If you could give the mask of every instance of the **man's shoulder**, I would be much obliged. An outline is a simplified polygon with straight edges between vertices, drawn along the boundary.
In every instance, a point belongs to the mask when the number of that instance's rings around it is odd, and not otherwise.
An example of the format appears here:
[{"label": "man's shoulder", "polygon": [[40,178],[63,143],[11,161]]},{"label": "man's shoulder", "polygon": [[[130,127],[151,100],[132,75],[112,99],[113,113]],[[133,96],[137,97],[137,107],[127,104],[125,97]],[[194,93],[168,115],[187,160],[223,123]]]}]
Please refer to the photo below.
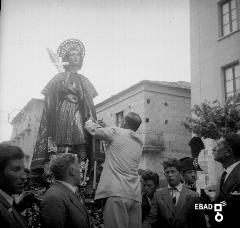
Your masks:
[{"label": "man's shoulder", "polygon": [[156,197],[159,197],[167,193],[168,192],[168,188],[166,187],[161,188],[157,189],[155,193]]},{"label": "man's shoulder", "polygon": [[43,197],[43,199],[52,198],[52,197],[57,198],[63,198],[66,193],[64,191],[58,184],[55,184],[51,186],[45,193]]},{"label": "man's shoulder", "polygon": [[121,134],[128,137],[129,138],[134,141],[137,142],[142,146],[143,143],[142,138],[138,133],[130,129],[118,128],[117,132],[121,132],[119,133]]},{"label": "man's shoulder", "polygon": [[191,197],[198,198],[199,196],[199,194],[197,192],[193,191],[188,188],[184,186],[183,185],[182,190],[184,189],[186,195],[190,196]]},{"label": "man's shoulder", "polygon": [[239,177],[238,181],[240,181],[240,163],[236,165],[236,167],[231,171],[233,172]]}]

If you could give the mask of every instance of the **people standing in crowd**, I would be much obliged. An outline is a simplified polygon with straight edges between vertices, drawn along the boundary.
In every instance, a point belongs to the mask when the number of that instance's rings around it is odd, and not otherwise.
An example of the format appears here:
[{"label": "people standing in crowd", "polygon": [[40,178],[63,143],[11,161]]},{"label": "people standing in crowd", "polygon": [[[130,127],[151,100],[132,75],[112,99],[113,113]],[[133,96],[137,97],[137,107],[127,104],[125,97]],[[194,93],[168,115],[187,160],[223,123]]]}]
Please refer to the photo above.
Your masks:
[{"label": "people standing in crowd", "polygon": [[142,220],[143,222],[149,213],[151,208],[153,196],[159,186],[159,178],[158,174],[148,170],[144,171],[141,176],[143,182],[142,187]]},{"label": "people standing in crowd", "polygon": [[54,185],[50,187],[44,195],[43,200],[41,204],[41,209],[40,213],[42,218],[43,226],[49,228],[65,228],[69,227],[74,228],[85,228],[89,227],[89,223],[88,216],[85,206],[82,200],[76,193],[76,186],[80,184],[80,171],[78,162],[77,157],[73,154],[65,153],[58,156],[52,160],[50,166],[50,170],[55,180]]},{"label": "people standing in crowd", "polygon": [[[222,211],[218,212],[223,215],[223,220],[219,222],[216,221],[216,212],[212,215],[215,216],[211,219],[212,225],[211,227],[228,227],[231,223],[231,227],[239,227],[239,218],[238,220],[239,215],[240,197],[240,135],[236,134],[229,134],[222,137],[218,142],[216,146],[213,150],[213,154],[215,161],[221,163],[224,169],[224,171],[221,176],[218,182],[217,186],[215,199],[214,203],[220,203],[224,202],[222,207]],[[220,217],[217,218],[222,219]]]},{"label": "people standing in crowd", "polygon": [[186,157],[179,160],[181,163],[181,167],[184,184],[184,186],[193,191],[200,193],[200,190],[197,191],[196,180],[197,182],[197,171],[204,171],[200,168],[199,164],[194,165],[194,158]]},{"label": "people standing in crowd", "polygon": [[142,153],[142,140],[136,132],[141,124],[142,121],[140,117],[137,113],[131,112],[124,117],[120,128],[118,127],[103,127],[89,119],[85,124],[85,128],[89,133],[97,138],[107,142],[106,151],[106,156],[101,177],[96,192],[95,199],[105,199],[104,212],[104,228],[138,228],[142,226],[141,205],[142,198],[141,193],[141,187],[140,178],[138,174],[138,169]]},{"label": "people standing in crowd", "polygon": [[[202,204],[211,204],[211,201],[209,197],[205,192],[204,189],[200,189],[200,188],[196,186],[197,176],[197,172],[199,171],[203,171],[199,165],[194,163],[195,159],[193,158],[188,157],[184,157],[184,158],[178,160],[181,162],[181,167],[184,185],[187,188],[193,191],[198,193],[200,195],[200,199]],[[209,227],[209,210],[204,210],[207,226]]]},{"label": "people standing in crowd", "polygon": [[169,159],[163,163],[165,175],[168,183],[168,187],[160,190],[156,192],[153,199],[151,211],[143,224],[144,228],[156,227],[167,228],[187,228],[191,227],[198,228],[206,227],[206,223],[203,211],[195,210],[195,204],[200,203],[200,199],[197,193],[194,192],[185,187],[181,182],[181,166],[180,162],[176,159]]},{"label": "people standing in crowd", "polygon": [[22,150],[18,147],[5,144],[0,144],[0,226],[4,228],[23,228],[27,227],[26,223],[18,210],[19,208],[14,199],[11,195],[17,194],[21,194],[25,187],[26,180],[26,176],[24,168],[24,154]]}]

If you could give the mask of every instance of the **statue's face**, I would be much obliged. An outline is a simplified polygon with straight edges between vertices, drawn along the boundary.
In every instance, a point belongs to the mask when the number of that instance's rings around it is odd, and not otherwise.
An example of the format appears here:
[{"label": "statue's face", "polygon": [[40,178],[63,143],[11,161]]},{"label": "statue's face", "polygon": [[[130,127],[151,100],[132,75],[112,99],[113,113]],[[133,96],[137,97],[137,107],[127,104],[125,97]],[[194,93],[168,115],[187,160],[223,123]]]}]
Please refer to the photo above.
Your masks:
[{"label": "statue's face", "polygon": [[74,66],[79,65],[82,61],[81,56],[79,51],[75,50],[71,50],[69,53],[68,57],[69,65]]}]

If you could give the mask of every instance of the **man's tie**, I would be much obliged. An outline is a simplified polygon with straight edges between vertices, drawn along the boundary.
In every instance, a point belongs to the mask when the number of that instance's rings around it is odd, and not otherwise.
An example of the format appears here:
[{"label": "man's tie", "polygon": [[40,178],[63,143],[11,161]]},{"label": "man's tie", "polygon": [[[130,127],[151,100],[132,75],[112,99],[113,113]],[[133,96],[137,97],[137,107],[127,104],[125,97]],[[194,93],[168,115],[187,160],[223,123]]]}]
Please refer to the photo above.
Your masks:
[{"label": "man's tie", "polygon": [[17,212],[18,210],[18,206],[15,201],[14,199],[12,206]]},{"label": "man's tie", "polygon": [[177,190],[177,188],[170,188],[170,193],[172,197],[172,201],[175,206],[176,204],[176,196],[174,194]]},{"label": "man's tie", "polygon": [[75,194],[75,195],[81,203],[82,205],[83,203],[83,201],[81,196],[79,192],[78,191],[77,189],[74,194]]},{"label": "man's tie", "polygon": [[225,178],[227,174],[227,173],[225,170],[222,174],[220,182],[220,190],[221,190],[225,180]]},{"label": "man's tie", "polygon": [[175,195],[172,199],[174,205],[176,205],[176,197]]}]

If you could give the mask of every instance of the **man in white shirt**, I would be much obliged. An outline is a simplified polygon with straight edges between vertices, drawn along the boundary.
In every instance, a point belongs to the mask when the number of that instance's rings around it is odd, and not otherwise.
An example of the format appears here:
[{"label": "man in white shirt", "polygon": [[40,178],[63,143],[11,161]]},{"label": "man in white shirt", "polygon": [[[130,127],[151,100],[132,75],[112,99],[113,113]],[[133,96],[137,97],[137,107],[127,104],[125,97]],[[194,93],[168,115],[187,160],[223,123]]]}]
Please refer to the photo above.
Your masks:
[{"label": "man in white shirt", "polygon": [[40,214],[42,218],[43,226],[50,228],[88,228],[89,224],[87,212],[85,206],[82,202],[80,198],[76,194],[76,187],[80,182],[80,171],[78,162],[76,156],[69,153],[65,153],[60,155],[53,159],[50,165],[50,170],[55,180],[55,184],[47,190],[43,197]]},{"label": "man in white shirt", "polygon": [[197,193],[190,190],[183,186],[181,182],[181,166],[180,162],[176,159],[169,159],[163,163],[165,175],[168,183],[168,187],[157,191],[156,192],[153,199],[151,211],[143,224],[144,228],[156,227],[167,228],[176,228],[174,227],[188,228],[192,227],[197,228],[202,228],[206,227],[206,223],[203,211],[195,210],[195,204],[200,204],[200,199]]},{"label": "man in white shirt", "polygon": [[102,127],[90,120],[85,123],[85,128],[89,133],[97,138],[107,142],[106,151],[106,156],[101,177],[96,192],[95,199],[104,199],[106,200],[104,208],[104,228],[137,228],[141,227],[142,218],[141,215],[141,202],[142,198],[141,193],[141,187],[140,178],[138,174],[138,169],[142,153],[142,140],[136,132],[142,122],[140,116],[134,112],[130,112],[124,119],[121,128],[117,127]]},{"label": "man in white shirt", "polygon": [[222,209],[223,221],[217,223],[213,217],[212,221],[212,227],[226,227],[230,224],[236,224],[235,227],[238,227],[239,220],[238,218],[238,214],[240,202],[240,135],[236,134],[227,134],[229,135],[222,136],[213,150],[213,154],[214,158],[217,162],[221,163],[224,169],[223,173],[219,179],[217,186],[216,192],[215,203],[220,203],[224,201],[226,202],[226,206],[223,206]]}]

